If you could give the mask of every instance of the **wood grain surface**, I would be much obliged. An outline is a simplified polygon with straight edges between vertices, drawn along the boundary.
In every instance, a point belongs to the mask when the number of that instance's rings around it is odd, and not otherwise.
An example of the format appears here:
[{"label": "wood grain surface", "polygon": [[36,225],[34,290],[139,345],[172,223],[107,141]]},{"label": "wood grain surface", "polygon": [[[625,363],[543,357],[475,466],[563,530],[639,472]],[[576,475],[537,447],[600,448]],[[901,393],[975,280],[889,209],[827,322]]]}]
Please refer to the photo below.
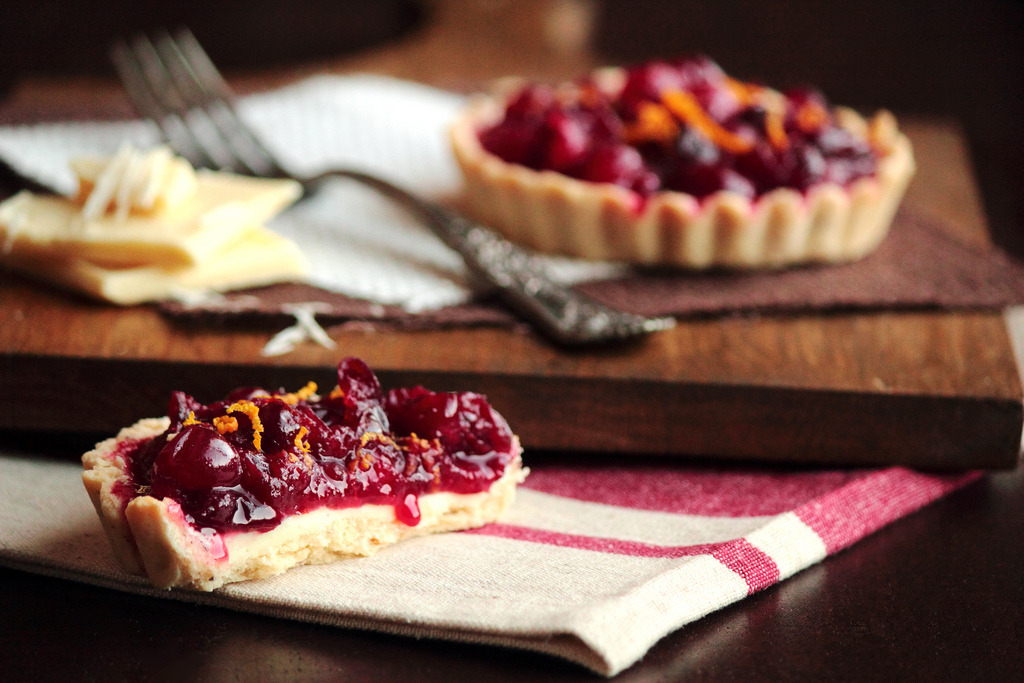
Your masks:
[{"label": "wood grain surface", "polygon": [[[143,416],[163,413],[170,390],[181,389],[211,401],[237,385],[299,387],[311,378],[323,386],[333,386],[333,368],[343,355],[364,357],[388,386],[421,383],[436,389],[485,392],[520,434],[527,448],[665,454],[727,458],[863,464],[894,463],[940,467],[1009,467],[1014,463],[1021,426],[1021,388],[1001,313],[898,312],[734,318],[684,322],[676,329],[628,346],[584,351],[561,351],[532,336],[500,329],[394,332],[348,331],[334,335],[339,346],[334,351],[308,344],[283,357],[265,359],[259,353],[273,331],[176,328],[149,307],[119,309],[82,301],[7,275],[0,285],[0,429],[111,432]],[[960,138],[953,127],[920,122],[908,126],[922,168],[907,198],[957,228],[960,238],[980,244],[986,240],[984,220]]]},{"label": "wood grain surface", "polygon": [[[1001,312],[879,312],[692,320],[631,346],[585,351],[561,351],[530,335],[493,329],[411,332],[345,332],[336,334],[337,350],[304,345],[288,355],[267,360],[259,353],[273,331],[177,328],[149,307],[118,309],[76,299],[7,274],[0,279],[0,429],[109,433],[141,417],[164,413],[169,392],[178,388],[210,401],[238,385],[296,388],[311,379],[333,387],[333,368],[342,356],[359,355],[377,370],[386,386],[421,383],[435,389],[485,392],[520,434],[526,448],[839,464],[901,464],[942,468],[1014,466],[1022,425],[1022,391]],[[232,81],[244,92],[277,85],[321,71],[372,71],[460,90],[507,73],[558,78],[587,69],[594,61],[587,51],[537,43],[543,34],[524,12],[523,26],[487,28],[486,8],[456,11],[451,3],[438,3],[440,18],[424,31],[388,47],[328,63],[309,64],[272,73],[235,74]],[[988,243],[986,223],[961,133],[955,125],[931,120],[903,121],[920,165],[906,201],[942,220],[959,239],[975,244]],[[124,107],[112,81],[76,78],[65,82],[29,81],[15,91],[7,111],[63,112],[70,100],[99,111]]]}]

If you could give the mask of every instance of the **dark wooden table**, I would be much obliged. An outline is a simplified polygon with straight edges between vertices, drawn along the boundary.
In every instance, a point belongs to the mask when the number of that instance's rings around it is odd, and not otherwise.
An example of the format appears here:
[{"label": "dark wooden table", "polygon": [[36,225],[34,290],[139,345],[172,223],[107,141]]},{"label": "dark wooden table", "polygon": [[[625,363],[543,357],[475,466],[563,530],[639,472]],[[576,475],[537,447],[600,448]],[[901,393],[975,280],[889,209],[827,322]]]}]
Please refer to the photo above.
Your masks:
[{"label": "dark wooden table", "polygon": [[[992,474],[789,579],[668,636],[621,680],[674,680],[679,678],[1005,680],[1020,678],[1024,635],[1024,468]],[[415,680],[571,680],[596,678],[578,667],[548,657],[495,648],[410,639],[322,627],[140,597],[0,568],[0,680],[92,679]],[[885,384],[906,391],[1019,401],[1020,390],[1001,317],[996,313],[965,316],[938,314],[848,316],[825,320],[810,318],[687,324],[672,339],[671,348],[691,349],[687,341],[736,333],[788,340],[826,339],[847,328],[863,331],[866,339],[887,339],[866,371],[825,365],[827,375],[800,374],[802,366],[711,368],[678,363],[692,373],[726,371],[771,384],[777,372],[799,371],[792,378],[870,389],[876,368],[891,373]],[[232,74],[240,90],[272,87],[318,71],[374,71],[462,90],[506,72],[560,78],[581,72],[595,59],[576,42],[545,41],[548,9],[573,3],[528,2],[511,22],[494,18],[502,3],[439,2],[431,24],[390,47],[270,72]],[[16,84],[5,107],[55,116],[66,110],[107,112],[118,87],[110,78],[33,79]],[[927,163],[930,181],[914,189],[976,237],[985,220],[972,188],[961,184],[965,156],[958,146],[950,163]],[[916,343],[930,339],[927,330],[947,330],[965,359],[988,359],[961,375],[925,374],[885,356],[894,348],[914,350],[905,329],[921,332]],[[82,450],[81,436],[0,432],[0,448],[44,452],[51,457],[75,458]],[[160,328],[148,312],[121,315],[96,342],[105,358],[124,356],[126,339]],[[191,344],[218,349],[224,346],[254,355],[263,337],[192,338]],[[520,340],[522,357],[558,371],[567,363],[531,341]],[[3,292],[27,297],[32,315],[56,304],[51,296],[28,293],[19,285]],[[132,350],[139,358],[175,346],[173,334]],[[917,127],[921,140],[936,136],[961,144],[950,128]],[[314,348],[296,363],[300,369],[333,360]],[[31,355],[19,333],[9,332],[5,351]],[[28,384],[44,395],[62,384],[39,376]],[[938,150],[938,161],[949,160],[947,144],[923,144],[921,150]],[[523,424],[540,425],[540,416],[520,404]],[[457,361],[472,369],[487,363],[473,355]],[[376,340],[350,339],[372,355]],[[398,377],[413,356],[400,356],[393,374]],[[61,340],[73,357],[82,338]],[[530,453],[533,458],[559,458],[554,450]],[[0,409],[13,410],[16,403],[0,398]],[[115,314],[94,310],[97,321]],[[473,333],[485,341],[498,333]]]}]

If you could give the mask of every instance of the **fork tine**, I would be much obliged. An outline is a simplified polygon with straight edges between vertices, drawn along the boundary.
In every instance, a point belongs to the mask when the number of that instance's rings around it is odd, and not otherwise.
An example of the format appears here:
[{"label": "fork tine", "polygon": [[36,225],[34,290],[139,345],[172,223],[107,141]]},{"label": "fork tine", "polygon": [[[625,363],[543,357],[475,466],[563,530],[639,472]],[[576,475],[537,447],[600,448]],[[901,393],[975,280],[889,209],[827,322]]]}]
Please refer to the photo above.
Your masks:
[{"label": "fork tine", "polygon": [[177,30],[173,38],[165,34],[157,46],[167,52],[165,58],[171,62],[171,55],[180,69],[179,82],[186,80],[195,104],[204,108],[232,150],[252,174],[263,176],[287,176],[286,172],[277,161],[275,156],[254,133],[251,128],[240,116],[234,104],[234,95],[229,86],[191,31],[186,28]]},{"label": "fork tine", "polygon": [[269,169],[266,160],[253,150],[252,145],[240,140],[240,120],[230,112],[219,94],[210,90],[184,53],[181,45],[164,30],[155,35],[155,48],[170,76],[172,83],[178,94],[195,116],[202,116],[210,126],[209,134],[216,137],[217,150],[223,153],[226,166],[231,170],[258,176],[267,174]]},{"label": "fork tine", "polygon": [[221,128],[205,105],[205,99],[195,86],[194,81],[167,33],[157,31],[155,43],[144,35],[138,36],[133,42],[135,52],[151,82],[156,88],[155,92],[188,128],[191,136],[198,144],[204,154],[214,162],[213,168],[245,173],[255,173],[236,153],[229,138],[222,133]]},{"label": "fork tine", "polygon": [[174,141],[177,137],[177,132],[171,124],[172,115],[164,109],[151,92],[148,80],[128,44],[122,39],[118,39],[111,45],[109,56],[128,97],[136,111],[159,127],[162,137],[183,155],[194,161],[194,154],[186,154],[187,150],[179,149]]},{"label": "fork tine", "polygon": [[178,153],[188,159],[193,166],[217,168],[218,164],[209,154],[203,141],[199,139],[184,117],[184,109],[180,102],[170,102],[166,76],[161,74],[162,69],[153,58],[154,52],[146,59],[148,39],[139,36],[131,45],[122,39],[117,41],[111,46],[110,57],[132,103],[139,113],[157,124],[165,141]]}]

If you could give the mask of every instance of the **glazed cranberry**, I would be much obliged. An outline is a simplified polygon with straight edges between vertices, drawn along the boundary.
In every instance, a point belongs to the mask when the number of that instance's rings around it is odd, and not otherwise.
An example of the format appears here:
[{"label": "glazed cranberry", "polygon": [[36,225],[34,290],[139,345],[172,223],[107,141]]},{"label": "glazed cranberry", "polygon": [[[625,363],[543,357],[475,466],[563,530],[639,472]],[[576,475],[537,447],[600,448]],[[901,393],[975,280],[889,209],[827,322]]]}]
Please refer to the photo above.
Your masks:
[{"label": "glazed cranberry", "polygon": [[218,435],[216,431],[205,425],[191,425],[185,427],[160,450],[152,465],[152,484],[154,491],[166,489],[198,490],[221,486],[232,486],[238,483],[241,477],[241,463],[237,453],[230,444]]},{"label": "glazed cranberry", "polygon": [[511,432],[502,418],[493,411],[481,395],[470,393],[434,393],[418,387],[414,389],[393,390],[387,397],[386,407],[396,434],[407,435],[414,433],[428,440],[437,439],[447,453],[460,453],[483,454],[496,450],[506,451],[511,443]]},{"label": "glazed cranberry", "polygon": [[615,111],[610,102],[604,99],[600,99],[580,109],[580,114],[586,117],[590,138],[596,142],[613,141],[621,137],[623,129],[623,124],[622,120]]},{"label": "glazed cranberry", "polygon": [[662,93],[669,90],[681,90],[685,88],[684,75],[680,68],[663,61],[654,61],[631,68],[627,71],[625,83],[618,99],[618,103],[624,117],[628,119],[635,118],[640,104],[645,101],[650,102],[656,102],[660,101]]},{"label": "glazed cranberry", "polygon": [[276,525],[279,521],[279,514],[271,507],[259,501],[248,492],[237,487],[231,488],[215,488],[198,500],[187,501],[184,507],[190,510],[189,514],[200,526],[216,528],[241,527],[248,529],[268,528]]},{"label": "glazed cranberry", "polygon": [[844,157],[851,158],[870,153],[870,148],[865,142],[846,129],[835,127],[825,127],[812,138],[817,147],[824,155],[832,157]]},{"label": "glazed cranberry", "polygon": [[790,111],[794,113],[800,110],[801,107],[810,104],[820,107],[824,111],[828,111],[829,105],[827,100],[821,92],[813,88],[805,87],[788,89],[784,94],[786,99],[790,105]]},{"label": "glazed cranberry", "polygon": [[[628,187],[634,192],[641,197],[647,198],[662,188],[662,180],[658,174],[648,169],[644,169],[639,172]],[[638,210],[643,207],[641,202],[637,207]]]},{"label": "glazed cranberry", "polygon": [[481,131],[479,136],[482,146],[491,153],[508,162],[522,165],[538,169],[542,167],[542,157],[539,152],[543,130],[540,122],[532,121],[506,121],[498,125]]},{"label": "glazed cranberry", "polygon": [[794,189],[805,190],[815,184],[826,180],[828,167],[825,159],[821,152],[815,147],[810,145],[803,145],[796,149],[796,157],[797,163],[790,180]]},{"label": "glazed cranberry", "polygon": [[338,366],[338,386],[343,395],[345,409],[344,424],[359,433],[368,431],[375,432],[388,432],[387,417],[381,407],[383,394],[379,381],[367,365],[359,359],[347,358]]},{"label": "glazed cranberry", "polygon": [[296,452],[277,451],[264,454],[268,464],[269,481],[272,487],[271,495],[262,497],[278,511],[287,514],[299,511],[306,500],[305,495],[319,468],[315,462]]},{"label": "glazed cranberry", "polygon": [[179,430],[183,422],[188,418],[191,413],[201,410],[204,406],[187,394],[179,391],[172,392],[168,410],[168,415],[171,421],[171,428],[175,431]]},{"label": "glazed cranberry", "polygon": [[737,156],[734,161],[736,170],[753,182],[758,192],[763,193],[779,187],[789,186],[796,166],[795,152],[792,147],[782,150],[777,150],[763,140],[755,145],[749,152]]},{"label": "glazed cranberry", "polygon": [[736,193],[750,199],[756,196],[756,189],[753,183],[747,178],[735,170],[730,168],[722,168],[719,176],[722,189]]},{"label": "glazed cranberry", "polygon": [[718,83],[704,82],[691,86],[690,91],[696,98],[706,112],[717,121],[722,121],[735,114],[741,110],[741,104],[737,97],[731,89],[723,87]]},{"label": "glazed cranberry", "polygon": [[726,190],[734,192],[748,198],[756,197],[756,188],[751,181],[733,169],[718,163],[709,164],[693,164],[678,168],[669,179],[669,188],[678,191],[687,193],[699,197],[706,197],[720,191]]},{"label": "glazed cranberry", "polygon": [[337,372],[338,386],[348,400],[358,404],[364,404],[368,402],[379,402],[384,395],[379,381],[370,368],[362,360],[355,358],[346,358],[339,364]]},{"label": "glazed cranberry", "polygon": [[382,494],[381,487],[388,485],[393,492],[399,485],[396,479],[397,472],[404,471],[404,460],[394,440],[382,436],[367,440],[349,455],[349,460],[347,464],[349,489],[350,494],[357,497],[369,497]]},{"label": "glazed cranberry", "polygon": [[523,120],[531,117],[540,117],[555,103],[555,93],[551,87],[539,85],[522,88],[509,102],[506,109],[506,113],[509,118]]},{"label": "glazed cranberry", "polygon": [[162,449],[167,443],[165,433],[152,439],[138,444],[129,457],[132,483],[137,486],[148,486],[151,481],[153,464]]},{"label": "glazed cranberry", "polygon": [[[347,461],[345,458],[325,456],[320,459],[322,468],[324,475],[330,479],[339,490],[339,492],[343,494],[347,488],[348,468]],[[339,450],[338,454],[343,453]]]},{"label": "glazed cranberry", "polygon": [[444,452],[438,441],[419,438],[405,437],[400,437],[396,439],[405,457],[403,472],[410,482],[415,482],[421,485],[429,485],[439,474],[438,464],[444,459]]},{"label": "glazed cranberry", "polygon": [[850,158],[830,157],[825,158],[826,169],[823,175],[824,180],[842,185],[847,185],[860,178],[871,175],[875,172],[877,165],[875,159],[868,155]]},{"label": "glazed cranberry", "polygon": [[737,111],[728,117],[724,118],[724,126],[731,131],[736,132],[750,132],[755,138],[764,131],[767,112],[763,106],[757,104],[753,104]]},{"label": "glazed cranberry", "polygon": [[340,453],[346,453],[351,451],[359,444],[359,437],[352,430],[336,427],[336,421],[327,420],[325,424],[319,425],[317,429],[313,429],[305,439],[310,447],[310,455],[319,461],[335,457]]},{"label": "glazed cranberry", "polygon": [[683,88],[691,89],[701,84],[719,83],[724,79],[725,74],[719,65],[705,55],[692,55],[667,62],[680,73]]},{"label": "glazed cranberry", "polygon": [[542,86],[533,86],[522,89],[511,99],[506,108],[504,119],[497,124],[481,131],[479,135],[481,143],[485,149],[506,161],[538,169],[543,168],[545,161],[545,118],[555,105],[555,95],[552,89]]},{"label": "glazed cranberry", "polygon": [[263,430],[261,438],[261,449],[267,453],[282,451],[295,450],[297,441],[307,445],[309,437],[314,430],[318,430],[315,417],[309,409],[302,406],[291,406],[279,400],[268,400],[259,405],[259,414]]},{"label": "glazed cranberry", "polygon": [[444,461],[441,467],[442,475],[449,479],[470,484],[493,480],[496,467],[500,466],[500,461],[489,454],[480,455],[460,454]]},{"label": "glazed cranberry", "polygon": [[811,139],[824,158],[826,167],[822,178],[827,181],[845,185],[861,177],[873,174],[876,169],[877,161],[868,143],[844,129],[831,127],[820,131]]},{"label": "glazed cranberry", "polygon": [[702,164],[706,165],[715,164],[720,159],[721,154],[717,146],[704,135],[689,127],[684,127],[676,139],[675,150],[679,163],[684,164]]},{"label": "glazed cranberry", "polygon": [[573,116],[563,110],[553,108],[545,118],[545,125],[548,132],[544,168],[559,171],[567,171],[579,165],[585,158],[592,141],[586,126],[581,116]]},{"label": "glazed cranberry", "polygon": [[240,452],[240,458],[242,466],[241,485],[243,489],[250,492],[259,500],[268,502],[273,500],[276,488],[276,484],[270,472],[270,466],[268,460],[262,452],[255,451],[255,449],[247,449]]},{"label": "glazed cranberry", "polygon": [[591,182],[602,183],[612,183],[626,187],[630,187],[640,172],[644,170],[644,161],[640,153],[636,148],[620,143],[607,143],[596,147],[586,164],[582,172],[582,178]]}]

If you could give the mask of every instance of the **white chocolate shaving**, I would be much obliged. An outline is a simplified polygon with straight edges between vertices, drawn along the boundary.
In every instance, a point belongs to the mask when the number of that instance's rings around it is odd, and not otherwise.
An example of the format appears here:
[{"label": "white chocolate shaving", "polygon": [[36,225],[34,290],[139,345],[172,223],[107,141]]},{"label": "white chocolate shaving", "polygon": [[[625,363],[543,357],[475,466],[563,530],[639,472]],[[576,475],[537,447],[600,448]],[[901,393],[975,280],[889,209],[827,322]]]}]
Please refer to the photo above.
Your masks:
[{"label": "white chocolate shaving", "polygon": [[92,189],[84,203],[81,212],[83,221],[88,222],[97,220],[112,209],[118,221],[123,222],[132,210],[147,212],[171,208],[195,192],[196,183],[194,171],[187,161],[173,156],[167,147],[158,147],[148,152],[137,150],[128,145],[123,145],[116,154],[101,164],[94,176],[95,166],[87,163],[75,164],[81,182],[92,182]]},{"label": "white chocolate shaving", "polygon": [[308,340],[313,341],[328,349],[336,348],[336,344],[315,319],[315,313],[323,308],[315,303],[286,305],[282,308],[296,318],[296,324],[280,331],[270,339],[261,351],[261,355],[268,357],[282,355],[290,352],[300,343]]}]

